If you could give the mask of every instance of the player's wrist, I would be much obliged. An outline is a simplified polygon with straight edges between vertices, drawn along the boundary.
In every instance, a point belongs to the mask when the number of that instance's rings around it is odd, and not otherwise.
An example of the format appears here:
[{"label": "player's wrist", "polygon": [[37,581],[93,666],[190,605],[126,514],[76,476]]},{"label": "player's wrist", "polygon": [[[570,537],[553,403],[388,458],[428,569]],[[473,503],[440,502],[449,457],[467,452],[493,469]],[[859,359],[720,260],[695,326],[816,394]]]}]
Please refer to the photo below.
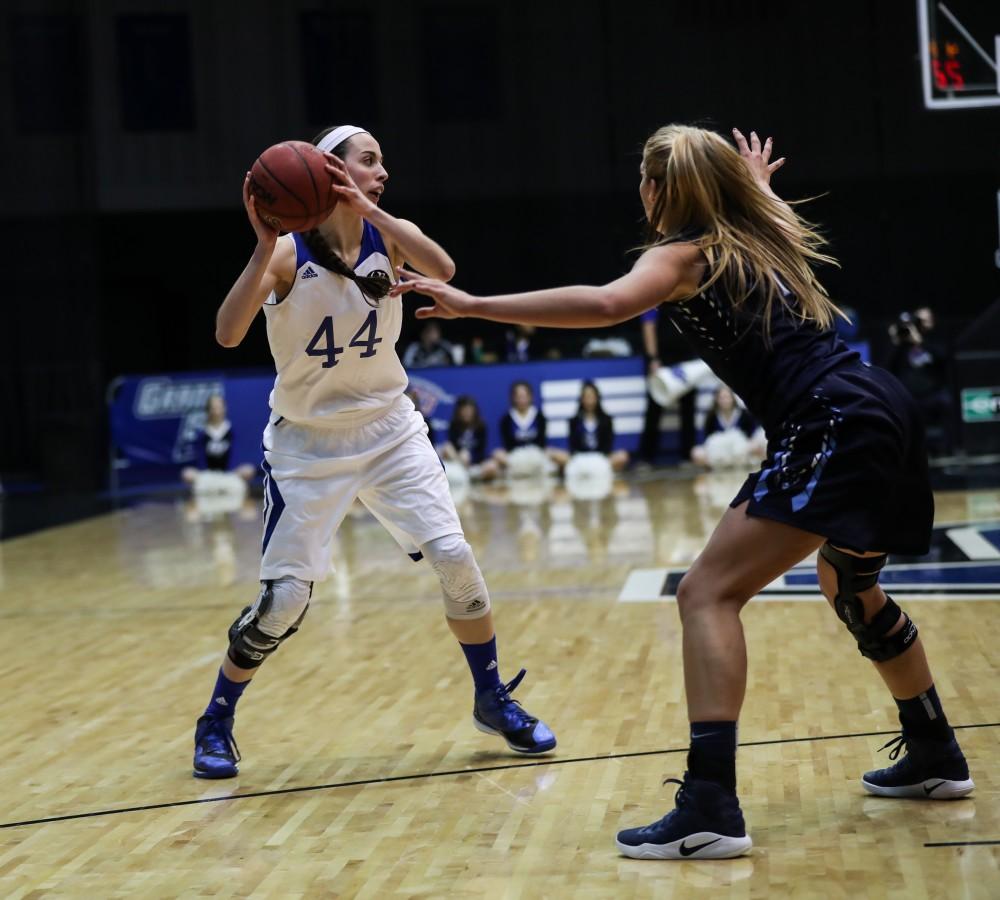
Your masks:
[{"label": "player's wrist", "polygon": [[377,227],[380,227],[393,218],[375,203],[362,196],[362,204],[356,210],[361,217]]},{"label": "player's wrist", "polygon": [[268,262],[273,254],[277,243],[277,235],[270,237],[259,235],[253,254],[253,260],[260,262]]}]

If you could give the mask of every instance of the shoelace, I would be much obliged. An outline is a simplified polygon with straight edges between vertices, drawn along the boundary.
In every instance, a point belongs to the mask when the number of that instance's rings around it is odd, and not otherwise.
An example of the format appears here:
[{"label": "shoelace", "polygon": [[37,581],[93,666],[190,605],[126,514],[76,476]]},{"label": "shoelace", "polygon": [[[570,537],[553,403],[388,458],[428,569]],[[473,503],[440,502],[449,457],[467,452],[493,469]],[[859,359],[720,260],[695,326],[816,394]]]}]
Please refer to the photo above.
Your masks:
[{"label": "shoelace", "polygon": [[903,748],[907,746],[907,739],[904,734],[900,734],[889,741],[880,748],[879,752],[895,745],[889,754],[889,759],[895,761],[899,756]]},{"label": "shoelace", "polygon": [[231,730],[226,727],[221,721],[216,721],[206,732],[203,738],[212,753],[221,752],[231,754],[237,762],[241,761],[241,755]]},{"label": "shoelace", "polygon": [[503,705],[510,704],[518,708],[511,711],[517,713],[522,726],[526,726],[534,722],[535,718],[523,711],[519,702],[510,697],[510,693],[519,685],[526,673],[526,669],[522,668],[516,676],[511,681],[506,684],[501,683],[495,690],[498,702]]},{"label": "shoelace", "polygon": [[675,795],[675,805],[680,808],[684,803],[686,799],[685,790],[685,785],[683,780],[675,778],[667,778],[661,783],[665,785],[668,783],[674,783],[680,786],[679,787]]}]

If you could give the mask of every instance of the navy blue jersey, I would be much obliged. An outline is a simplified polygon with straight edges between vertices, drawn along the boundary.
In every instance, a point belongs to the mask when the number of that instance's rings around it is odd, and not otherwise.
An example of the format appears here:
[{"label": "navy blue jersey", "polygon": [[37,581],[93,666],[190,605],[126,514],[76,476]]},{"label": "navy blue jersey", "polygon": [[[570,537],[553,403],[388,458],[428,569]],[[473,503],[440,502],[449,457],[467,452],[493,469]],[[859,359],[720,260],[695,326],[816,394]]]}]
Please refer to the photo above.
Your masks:
[{"label": "navy blue jersey", "polygon": [[475,426],[465,426],[453,420],[449,428],[449,440],[456,449],[467,451],[472,465],[481,464],[486,457],[487,436],[486,425],[481,423]]},{"label": "navy blue jersey", "polygon": [[228,471],[232,442],[232,433],[231,424],[227,419],[217,425],[206,422],[199,436],[199,440],[204,458],[205,469],[216,471]]},{"label": "navy blue jersey", "polygon": [[592,419],[588,419],[579,414],[570,419],[568,441],[570,453],[596,452],[607,454],[612,453],[614,437],[613,424],[611,417],[606,414]]},{"label": "navy blue jersey", "polygon": [[514,409],[510,409],[500,420],[500,431],[504,449],[509,452],[519,447],[535,445],[544,448],[547,444],[545,415],[533,405],[525,414],[520,414]]},{"label": "navy blue jersey", "polygon": [[744,410],[737,410],[734,419],[729,425],[723,424],[716,412],[712,410],[707,414],[703,430],[706,439],[713,433],[724,431],[734,428],[739,429],[750,439],[756,429],[756,423],[750,415]]},{"label": "navy blue jersey", "polygon": [[[734,308],[721,279],[708,289],[684,301],[664,303],[660,308],[721,380],[740,396],[751,413],[768,431],[783,421],[789,411],[811,386],[832,371],[855,365],[860,355],[848,348],[833,330],[820,330],[814,323],[800,321],[777,297],[771,307],[769,335],[763,318],[764,298],[762,290],[754,290],[738,308]],[[785,294],[794,309],[796,300],[786,290]]]}]

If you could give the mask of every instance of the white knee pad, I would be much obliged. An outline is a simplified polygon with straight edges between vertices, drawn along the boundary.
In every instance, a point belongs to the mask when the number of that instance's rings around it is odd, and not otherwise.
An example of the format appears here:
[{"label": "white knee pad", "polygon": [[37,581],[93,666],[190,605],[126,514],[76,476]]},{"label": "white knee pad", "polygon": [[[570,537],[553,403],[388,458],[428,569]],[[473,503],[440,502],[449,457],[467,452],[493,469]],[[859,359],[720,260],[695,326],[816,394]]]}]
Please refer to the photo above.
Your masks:
[{"label": "white knee pad", "polygon": [[300,579],[294,576],[283,576],[271,582],[271,598],[269,604],[261,604],[257,626],[264,634],[275,637],[282,637],[290,630],[298,627],[305,615],[312,592],[312,583]]},{"label": "white knee pad", "polygon": [[262,664],[270,654],[274,652],[282,642],[296,632],[307,611],[313,585],[289,575],[262,583],[262,589],[253,605],[244,609],[239,618],[230,626],[229,633],[230,646],[228,652],[230,660],[239,668],[252,669]]},{"label": "white knee pad", "polygon": [[446,614],[450,619],[479,619],[490,611],[490,599],[486,585],[471,548],[461,535],[452,534],[431,541],[421,547],[423,554],[431,563],[441,582]]}]

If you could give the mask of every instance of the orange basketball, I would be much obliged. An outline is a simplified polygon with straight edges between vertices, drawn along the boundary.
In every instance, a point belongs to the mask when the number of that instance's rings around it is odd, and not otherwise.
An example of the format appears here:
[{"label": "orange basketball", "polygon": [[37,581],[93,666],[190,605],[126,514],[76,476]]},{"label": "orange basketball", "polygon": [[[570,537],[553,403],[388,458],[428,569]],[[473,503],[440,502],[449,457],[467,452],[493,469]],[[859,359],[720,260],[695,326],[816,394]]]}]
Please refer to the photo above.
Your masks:
[{"label": "orange basketball", "polygon": [[251,168],[249,190],[255,201],[258,212],[267,223],[283,231],[300,232],[314,228],[328,217],[336,205],[338,197],[331,189],[332,179],[325,169],[326,161],[324,154],[313,145],[302,141],[286,141],[270,147],[259,156]]}]

